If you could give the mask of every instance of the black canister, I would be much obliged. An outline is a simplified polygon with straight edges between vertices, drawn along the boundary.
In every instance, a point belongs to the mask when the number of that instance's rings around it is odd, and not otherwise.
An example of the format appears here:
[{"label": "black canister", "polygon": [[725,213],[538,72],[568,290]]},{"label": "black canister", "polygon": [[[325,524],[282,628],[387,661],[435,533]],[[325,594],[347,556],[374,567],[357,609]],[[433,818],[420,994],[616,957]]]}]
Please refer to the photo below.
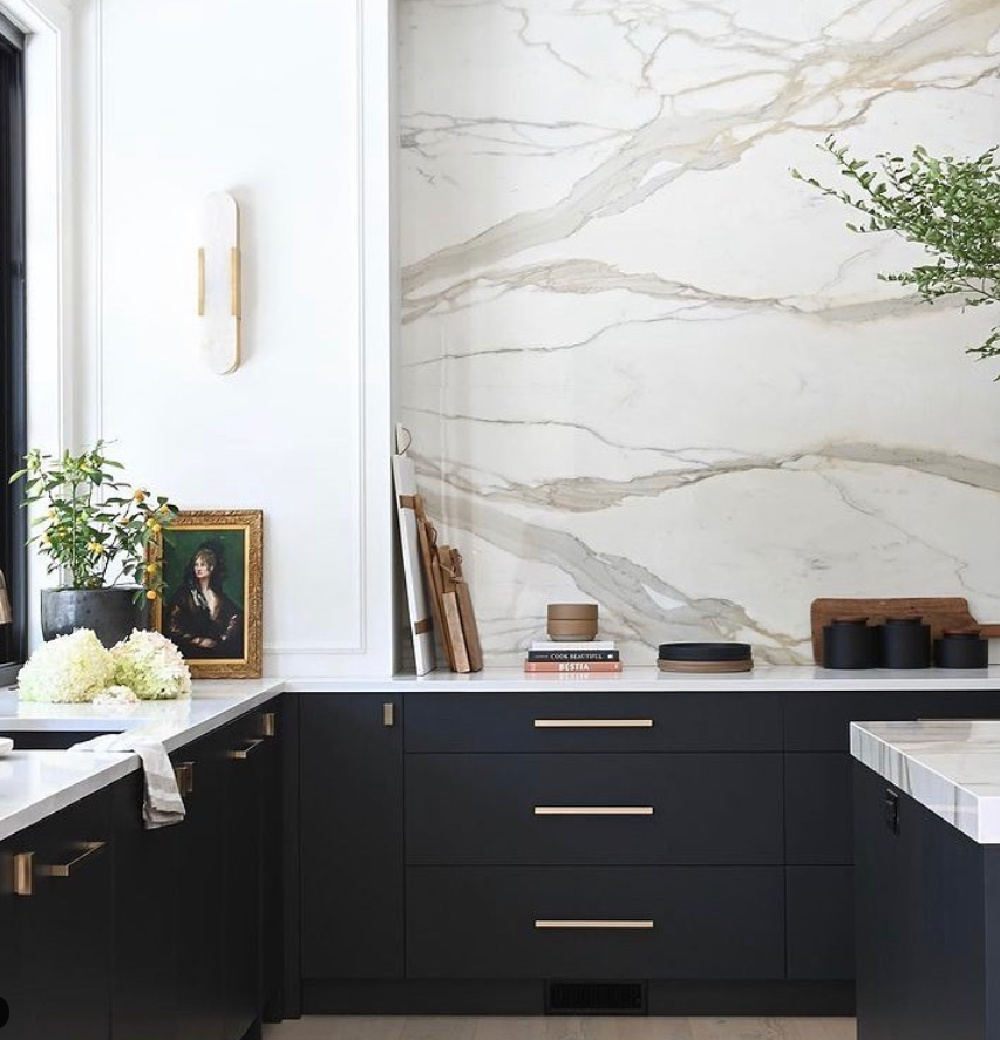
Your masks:
[{"label": "black canister", "polygon": [[931,629],[921,618],[902,617],[904,618],[886,618],[882,631],[882,667],[903,669],[931,667]]},{"label": "black canister", "polygon": [[858,669],[878,667],[881,661],[881,635],[880,626],[868,625],[867,620],[863,618],[857,619],[837,619],[823,628],[823,667],[838,669]]},{"label": "black canister", "polygon": [[945,632],[942,637],[934,641],[934,659],[936,666],[943,668],[986,668],[988,661],[988,641],[981,637],[978,631],[960,632]]}]

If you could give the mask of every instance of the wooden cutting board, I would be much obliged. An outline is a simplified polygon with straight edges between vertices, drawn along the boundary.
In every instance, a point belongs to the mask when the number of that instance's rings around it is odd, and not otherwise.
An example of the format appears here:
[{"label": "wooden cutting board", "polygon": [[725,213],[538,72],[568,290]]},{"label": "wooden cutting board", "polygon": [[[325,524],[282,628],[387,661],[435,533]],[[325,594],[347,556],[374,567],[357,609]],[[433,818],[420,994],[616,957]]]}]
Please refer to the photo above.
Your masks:
[{"label": "wooden cutting board", "polygon": [[823,628],[834,620],[846,618],[866,618],[871,624],[883,623],[887,617],[920,617],[931,626],[931,638],[937,638],[946,630],[978,630],[985,638],[1000,638],[1000,625],[979,623],[970,612],[967,599],[962,597],[927,597],[923,598],[823,598],[814,600],[811,605],[810,616],[813,655],[817,664],[822,666]]}]

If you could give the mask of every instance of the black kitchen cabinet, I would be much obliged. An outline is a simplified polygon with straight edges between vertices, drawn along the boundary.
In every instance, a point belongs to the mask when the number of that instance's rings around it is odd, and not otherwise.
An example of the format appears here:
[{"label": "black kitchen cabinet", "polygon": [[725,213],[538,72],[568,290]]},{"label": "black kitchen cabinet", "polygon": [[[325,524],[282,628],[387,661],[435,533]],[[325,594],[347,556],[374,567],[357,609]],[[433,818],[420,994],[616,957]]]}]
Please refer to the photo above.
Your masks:
[{"label": "black kitchen cabinet", "polygon": [[780,979],[784,973],[783,884],[781,867],[416,867],[407,872],[407,968],[412,978],[567,978]]},{"label": "black kitchen cabinet", "polygon": [[114,877],[114,949],[112,979],[112,1037],[116,1040],[173,1040],[177,1035],[177,983],[174,969],[180,937],[176,928],[179,907],[178,890],[179,846],[183,825],[147,830],[142,821],[143,777],[136,772],[112,787],[114,827],[113,855]]},{"label": "black kitchen cabinet", "polygon": [[[280,759],[275,736],[280,708],[276,701],[183,748],[172,758],[185,797],[186,820],[174,829],[177,833],[178,944],[177,957],[179,1040],[240,1040],[262,1015],[265,998],[265,977],[275,993],[274,972],[280,977],[280,934],[274,935],[275,917],[280,917],[280,874],[280,819],[275,817],[275,795],[267,790],[274,785]],[[278,945],[265,959],[264,943],[276,941]],[[275,721],[264,721],[269,712]]]},{"label": "black kitchen cabinet", "polygon": [[[143,775],[138,771],[4,841],[0,850],[0,994],[10,1004],[12,1017],[1,1035],[19,1040],[91,1040],[241,1040],[258,1035],[266,999],[274,1016],[282,1012],[282,759],[277,739],[282,707],[279,698],[179,750],[171,757],[187,811],[183,823],[146,831],[141,818]],[[20,747],[34,742],[18,733]],[[274,946],[265,956],[264,943]]]},{"label": "black kitchen cabinet", "polygon": [[855,976],[854,843],[852,813],[852,759],[848,751],[850,721],[901,720],[924,718],[988,718],[1000,716],[1000,691],[830,692],[820,690],[783,695],[785,754],[786,925],[788,978],[795,980],[852,980]]},{"label": "black kitchen cabinet", "polygon": [[15,857],[18,852],[18,835],[0,844],[0,934],[3,938],[0,942],[0,1000],[5,1001],[0,1007],[0,1022],[4,1022],[4,1007],[9,1015],[3,1034],[5,1040],[25,1040],[25,1004],[21,984],[20,931],[19,897],[14,892]]},{"label": "black kitchen cabinet", "polygon": [[177,989],[177,1040],[226,1040],[225,962],[232,948],[225,935],[226,915],[225,891],[228,872],[225,843],[227,806],[225,749],[230,737],[224,730],[193,742],[171,757],[181,785],[186,811],[185,821],[175,827],[177,849],[176,893],[177,905],[175,977]]},{"label": "black kitchen cabinet", "polygon": [[301,855],[301,950],[303,979],[401,979],[404,966],[404,909],[402,697],[365,694],[315,694],[299,698],[301,786],[300,831]]},{"label": "black kitchen cabinet", "polygon": [[767,692],[717,693],[631,693],[624,691],[611,693],[442,693],[420,693],[407,696],[405,739],[407,752],[537,752],[780,751],[782,746],[780,698]]},{"label": "black kitchen cabinet", "polygon": [[786,870],[787,942],[787,975],[791,980],[849,980],[854,978],[854,868],[849,866],[803,866],[789,865]]},{"label": "black kitchen cabinet", "polygon": [[285,905],[284,899],[285,883],[284,857],[285,829],[283,790],[285,754],[288,739],[284,708],[284,698],[276,698],[253,714],[252,739],[261,739],[257,765],[260,793],[260,894],[261,906],[260,929],[260,1004],[264,1021],[278,1021],[285,1015],[284,987]]},{"label": "black kitchen cabinet", "polygon": [[888,721],[927,718],[1000,718],[1000,691],[935,691],[842,692],[809,691],[785,695],[784,706],[785,751],[849,751],[849,727],[851,721]]},{"label": "black kitchen cabinet", "polygon": [[106,788],[7,840],[7,848],[11,855],[30,858],[20,873],[21,893],[14,896],[20,977],[12,1002],[12,1021],[3,1034],[31,1040],[72,1037],[76,1040],[107,1040],[111,1028],[112,980],[112,791]]},{"label": "black kitchen cabinet", "polygon": [[854,765],[854,803],[857,861],[858,1040],[998,1040],[1000,1032],[995,1011],[1000,1004],[1000,965],[995,938],[1000,927],[1000,846],[980,845],[856,761]]},{"label": "black kitchen cabinet", "polygon": [[578,754],[416,754],[407,757],[406,798],[406,850],[409,864],[555,865],[566,864],[783,864],[783,834],[781,807],[782,755],[770,753],[602,754],[586,752]]},{"label": "black kitchen cabinet", "polygon": [[261,925],[263,917],[262,892],[262,820],[263,766],[271,745],[268,737],[259,734],[259,717],[255,712],[226,727],[221,736],[221,751],[225,768],[226,806],[222,830],[224,845],[224,918],[223,927],[225,991],[225,1040],[239,1040],[259,1015],[262,1003]]}]

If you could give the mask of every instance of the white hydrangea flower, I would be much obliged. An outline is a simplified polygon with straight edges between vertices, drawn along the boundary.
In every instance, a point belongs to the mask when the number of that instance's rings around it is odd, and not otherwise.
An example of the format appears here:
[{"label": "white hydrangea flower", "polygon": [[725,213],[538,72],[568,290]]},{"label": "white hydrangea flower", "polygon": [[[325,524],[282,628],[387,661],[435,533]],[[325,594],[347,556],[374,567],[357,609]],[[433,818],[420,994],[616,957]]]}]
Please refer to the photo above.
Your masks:
[{"label": "white hydrangea flower", "polygon": [[19,677],[19,697],[26,701],[63,702],[90,702],[102,690],[111,684],[114,668],[112,656],[91,629],[79,629],[71,634],[58,637],[41,645],[21,670]]},{"label": "white hydrangea flower", "polygon": [[113,684],[129,687],[140,700],[152,700],[184,698],[191,696],[191,675],[180,651],[172,642],[159,633],[148,631],[134,631],[129,637],[115,645],[111,651],[114,667]]},{"label": "white hydrangea flower", "polygon": [[138,698],[132,689],[126,686],[114,685],[106,688],[98,693],[93,703],[98,705],[138,704]]}]

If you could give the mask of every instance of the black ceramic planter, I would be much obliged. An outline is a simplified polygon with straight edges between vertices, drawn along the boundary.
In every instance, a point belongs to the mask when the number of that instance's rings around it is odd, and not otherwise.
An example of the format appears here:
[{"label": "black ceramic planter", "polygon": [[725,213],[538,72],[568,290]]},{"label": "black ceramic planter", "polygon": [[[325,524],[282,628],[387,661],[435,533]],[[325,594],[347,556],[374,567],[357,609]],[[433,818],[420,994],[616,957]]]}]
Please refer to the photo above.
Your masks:
[{"label": "black ceramic planter", "polygon": [[49,640],[82,628],[92,629],[106,648],[129,636],[134,629],[145,629],[149,627],[149,613],[146,601],[136,601],[137,586],[118,586],[98,589],[44,589],[41,594],[41,623],[43,639]]}]

